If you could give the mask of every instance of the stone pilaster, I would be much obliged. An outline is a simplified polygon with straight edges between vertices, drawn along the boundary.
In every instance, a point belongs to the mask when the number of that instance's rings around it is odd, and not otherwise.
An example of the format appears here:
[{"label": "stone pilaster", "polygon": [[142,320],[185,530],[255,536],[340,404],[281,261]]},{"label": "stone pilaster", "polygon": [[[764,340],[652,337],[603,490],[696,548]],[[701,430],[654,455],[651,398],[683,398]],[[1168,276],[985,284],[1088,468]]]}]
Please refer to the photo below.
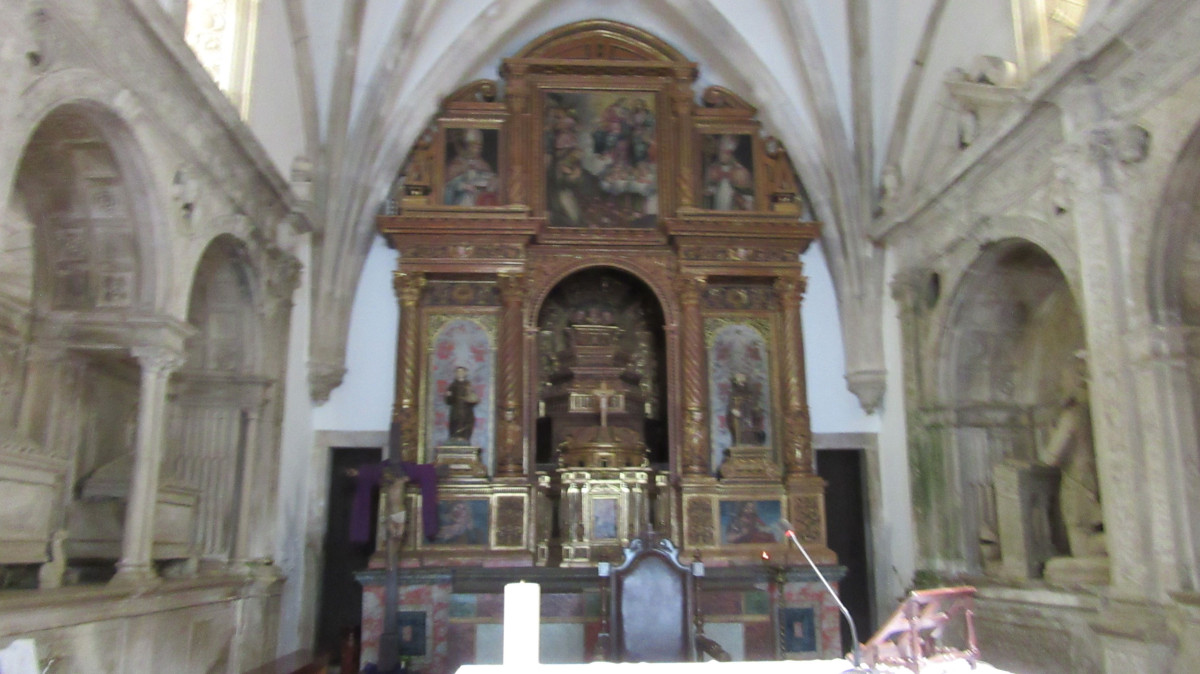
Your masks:
[{"label": "stone pilaster", "polygon": [[521,393],[524,389],[521,378],[524,371],[522,315],[525,287],[523,273],[501,273],[498,283],[502,306],[500,323],[499,346],[498,390],[500,394],[497,412],[498,425],[497,442],[497,477],[518,477],[524,474],[525,457]]},{"label": "stone pilaster", "polygon": [[152,564],[155,513],[165,433],[167,383],[172,372],[183,364],[184,358],[175,351],[160,347],[135,347],[131,353],[140,362],[141,374],[134,466],[126,512],[121,558],[117,565],[117,573],[112,582],[137,584],[152,581],[157,577]]},{"label": "stone pilaster", "polygon": [[419,303],[425,283],[424,275],[417,273],[396,271],[394,275],[394,287],[400,304],[399,333],[396,366],[396,387],[393,411],[393,423],[398,426],[400,458],[405,461],[416,462],[419,457],[418,437],[419,411],[417,407],[419,399]]}]

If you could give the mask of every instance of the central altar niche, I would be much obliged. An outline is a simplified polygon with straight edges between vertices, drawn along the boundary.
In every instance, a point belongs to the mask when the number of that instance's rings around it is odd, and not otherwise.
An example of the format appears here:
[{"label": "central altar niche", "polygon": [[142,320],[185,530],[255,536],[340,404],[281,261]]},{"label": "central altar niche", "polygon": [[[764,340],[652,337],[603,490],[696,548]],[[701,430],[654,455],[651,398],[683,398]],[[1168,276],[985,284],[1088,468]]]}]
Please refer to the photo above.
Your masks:
[{"label": "central altar niche", "polygon": [[538,318],[539,409],[538,432],[539,487],[545,498],[558,501],[557,542],[552,534],[539,541],[538,561],[573,566],[620,558],[622,544],[650,528],[656,474],[666,474],[669,455],[663,417],[662,385],[665,380],[665,351],[662,310],[649,288],[630,274],[603,267],[576,272],[559,283],[544,302]]},{"label": "central altar niche", "polygon": [[[789,519],[820,562],[836,561],[825,545],[824,486],[813,470],[800,317],[805,282],[799,257],[819,232],[784,147],[763,133],[754,107],[726,88],[693,89],[698,67],[666,43],[629,25],[591,20],[560,28],[537,39],[499,67],[504,82],[477,80],[452,93],[411,151],[377,225],[400,255],[394,282],[400,305],[393,448],[402,460],[443,465],[436,506],[413,492],[406,497],[412,526],[400,558],[410,566],[583,566],[616,560],[629,541],[648,528],[711,563],[761,566],[761,552],[782,556],[786,547],[780,520]],[[435,509],[438,531],[419,526],[422,510]]]}]

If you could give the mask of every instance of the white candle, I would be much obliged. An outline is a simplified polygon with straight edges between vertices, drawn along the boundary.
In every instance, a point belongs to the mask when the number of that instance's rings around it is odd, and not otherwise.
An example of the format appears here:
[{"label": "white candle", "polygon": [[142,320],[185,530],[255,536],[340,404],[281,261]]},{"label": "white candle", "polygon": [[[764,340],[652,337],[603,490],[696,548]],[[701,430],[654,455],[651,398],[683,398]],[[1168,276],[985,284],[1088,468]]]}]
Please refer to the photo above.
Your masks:
[{"label": "white candle", "polygon": [[503,664],[508,665],[536,665],[539,661],[540,600],[540,585],[526,582],[506,584],[504,595],[503,650]]}]

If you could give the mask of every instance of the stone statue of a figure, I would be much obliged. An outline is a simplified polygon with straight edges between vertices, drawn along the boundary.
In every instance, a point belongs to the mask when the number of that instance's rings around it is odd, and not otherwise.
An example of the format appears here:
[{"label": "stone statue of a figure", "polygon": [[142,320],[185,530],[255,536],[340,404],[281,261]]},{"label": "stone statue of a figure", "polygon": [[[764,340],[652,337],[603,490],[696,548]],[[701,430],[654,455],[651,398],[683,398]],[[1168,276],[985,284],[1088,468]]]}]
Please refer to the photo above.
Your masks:
[{"label": "stone statue of a figure", "polygon": [[734,446],[759,445],[763,443],[762,420],[762,410],[760,404],[759,388],[753,383],[749,381],[745,373],[737,372],[731,378],[728,401],[727,419]]},{"label": "stone statue of a figure", "polygon": [[1059,504],[1072,558],[1103,557],[1106,551],[1099,485],[1091,432],[1091,424],[1086,374],[1086,363],[1081,355],[1077,355],[1076,360],[1064,375],[1065,398],[1060,404],[1058,416],[1040,453],[1041,460],[1060,469]]},{"label": "stone statue of a figure", "polygon": [[445,396],[445,402],[449,408],[449,418],[448,422],[449,440],[450,444],[469,444],[474,428],[475,422],[474,407],[480,401],[472,383],[468,378],[468,369],[463,366],[457,366],[454,371],[454,379],[448,386]]}]

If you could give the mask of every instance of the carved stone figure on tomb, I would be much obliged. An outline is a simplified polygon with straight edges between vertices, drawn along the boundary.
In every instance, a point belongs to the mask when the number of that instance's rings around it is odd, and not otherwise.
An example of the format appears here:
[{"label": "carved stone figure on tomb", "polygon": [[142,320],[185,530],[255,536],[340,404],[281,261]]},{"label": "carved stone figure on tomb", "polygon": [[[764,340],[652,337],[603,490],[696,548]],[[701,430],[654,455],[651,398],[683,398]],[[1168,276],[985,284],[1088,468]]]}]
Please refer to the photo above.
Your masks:
[{"label": "carved stone figure on tomb", "polygon": [[1065,374],[1064,389],[1067,393],[1048,438],[1040,453],[1041,460],[1060,469],[1059,503],[1071,557],[1101,557],[1106,555],[1103,521],[1096,465],[1091,433],[1090,413],[1084,359],[1079,355],[1076,361]]},{"label": "carved stone figure on tomb", "polygon": [[459,365],[455,370],[455,380],[448,385],[445,401],[449,409],[449,436],[451,444],[469,444],[475,425],[474,407],[479,403],[479,396],[475,391],[472,383],[468,378],[467,368]]}]

